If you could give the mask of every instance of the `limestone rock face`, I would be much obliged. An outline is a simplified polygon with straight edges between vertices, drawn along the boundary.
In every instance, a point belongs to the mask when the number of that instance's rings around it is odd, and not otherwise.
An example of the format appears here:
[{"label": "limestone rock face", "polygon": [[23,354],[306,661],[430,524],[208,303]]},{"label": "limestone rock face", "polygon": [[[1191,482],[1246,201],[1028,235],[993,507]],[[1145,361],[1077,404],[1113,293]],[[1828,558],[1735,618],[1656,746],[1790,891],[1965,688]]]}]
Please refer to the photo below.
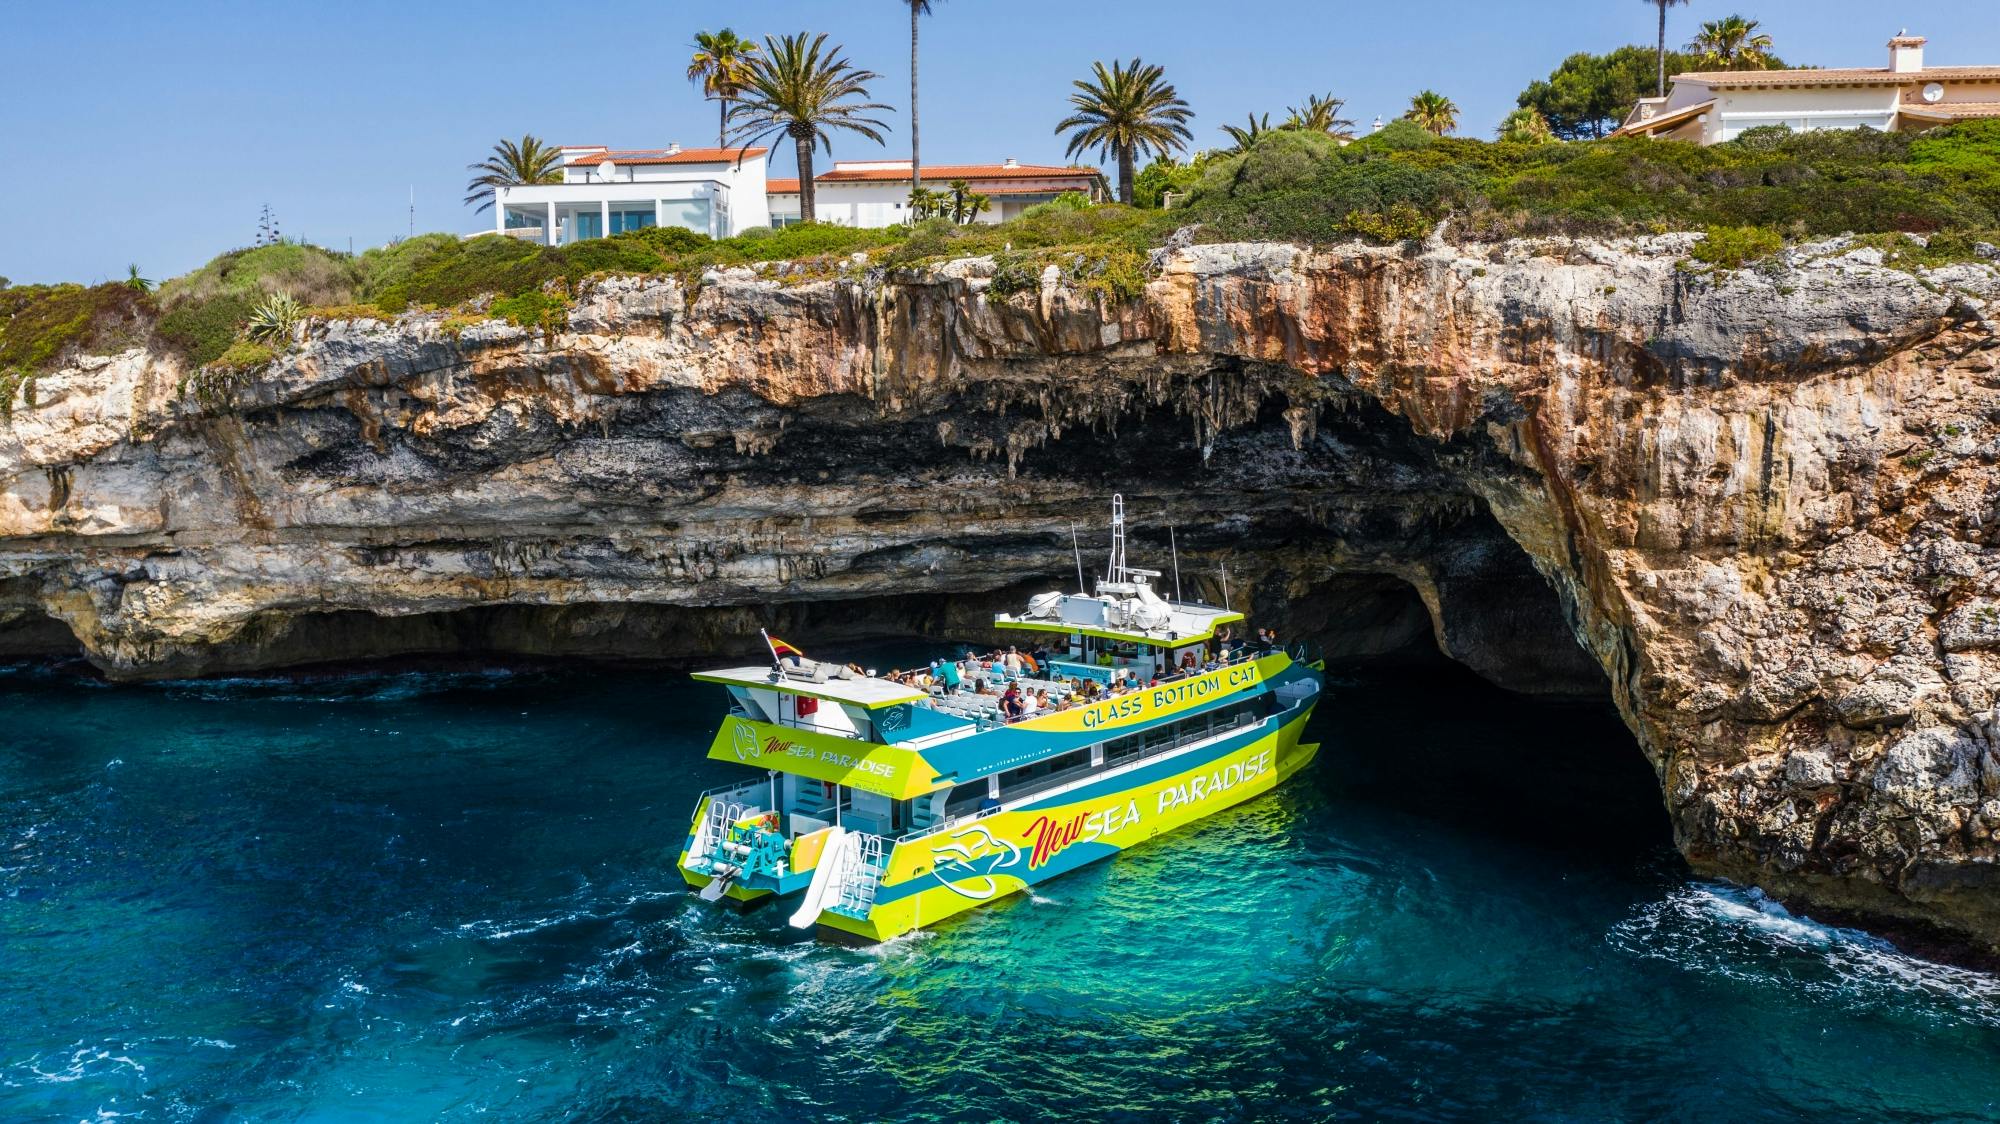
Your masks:
[{"label": "limestone rock face", "polygon": [[176,675],[409,650],[710,654],[777,620],[837,636],[883,628],[976,629],[979,612],[1073,576],[1070,523],[1096,528],[1113,491],[1151,532],[1133,554],[1162,556],[1173,524],[1189,591],[1220,600],[1225,562],[1235,602],[1339,650],[1368,655],[1426,632],[1446,654],[1517,690],[1610,692],[1655,768],[1683,850],[1694,865],[1840,910],[1933,925],[2000,949],[2000,344],[1989,321],[2000,273],[1983,265],[1907,274],[1839,241],[1801,248],[1764,267],[1708,276],[1684,268],[1687,235],[1611,243],[1560,240],[1313,252],[1285,245],[1180,246],[1161,252],[1143,297],[1123,302],[1046,277],[1038,292],[990,294],[991,262],[812,281],[771,269],[593,283],[559,333],[488,322],[453,332],[440,315],[313,325],[272,368],[238,381],[196,378],[145,352],[88,360],[40,380],[37,404],[0,425],[0,654],[47,642],[59,624],[112,677]]}]

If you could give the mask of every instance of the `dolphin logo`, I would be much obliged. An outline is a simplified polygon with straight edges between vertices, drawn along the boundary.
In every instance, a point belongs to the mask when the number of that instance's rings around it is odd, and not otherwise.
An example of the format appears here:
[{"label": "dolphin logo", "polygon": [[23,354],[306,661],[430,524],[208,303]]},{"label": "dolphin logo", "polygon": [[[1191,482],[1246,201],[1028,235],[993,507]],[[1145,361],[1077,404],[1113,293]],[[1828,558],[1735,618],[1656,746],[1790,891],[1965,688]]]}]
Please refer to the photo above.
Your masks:
[{"label": "dolphin logo", "polygon": [[[976,825],[932,847],[934,863],[932,874],[940,884],[971,900],[988,900],[1000,893],[1000,885],[993,874],[1019,864],[1024,854],[1018,846],[1007,840],[996,836],[983,825]],[[959,878],[967,878],[964,884],[947,875],[947,867]]]},{"label": "dolphin logo", "polygon": [[739,721],[734,728],[733,737],[733,747],[739,760],[747,762],[750,758],[760,755],[756,732],[746,724]]}]

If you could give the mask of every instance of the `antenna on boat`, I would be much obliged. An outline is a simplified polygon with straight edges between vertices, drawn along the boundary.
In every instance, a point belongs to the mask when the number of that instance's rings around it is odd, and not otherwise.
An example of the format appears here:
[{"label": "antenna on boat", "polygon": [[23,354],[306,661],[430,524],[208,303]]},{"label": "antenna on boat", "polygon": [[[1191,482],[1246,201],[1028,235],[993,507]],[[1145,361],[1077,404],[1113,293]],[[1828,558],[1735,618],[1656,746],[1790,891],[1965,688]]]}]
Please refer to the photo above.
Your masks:
[{"label": "antenna on boat", "polygon": [[1224,606],[1225,610],[1230,610],[1230,598],[1229,591],[1228,570],[1226,562],[1221,565],[1222,588],[1224,599]]},{"label": "antenna on boat", "polygon": [[1108,579],[1113,582],[1125,581],[1126,560],[1125,545],[1124,511],[1121,494],[1114,494],[1112,509],[1112,540]]},{"label": "antenna on boat", "polygon": [[1182,599],[1180,573],[1178,563],[1177,544],[1174,527],[1170,522],[1169,526],[1170,538],[1170,550],[1172,551],[1175,593],[1174,598],[1178,604]]},{"label": "antenna on boat", "polygon": [[1079,596],[1087,596],[1088,591],[1081,562],[1080,549],[1075,521],[1071,520],[1070,528],[1072,533],[1073,549],[1079,583]]}]

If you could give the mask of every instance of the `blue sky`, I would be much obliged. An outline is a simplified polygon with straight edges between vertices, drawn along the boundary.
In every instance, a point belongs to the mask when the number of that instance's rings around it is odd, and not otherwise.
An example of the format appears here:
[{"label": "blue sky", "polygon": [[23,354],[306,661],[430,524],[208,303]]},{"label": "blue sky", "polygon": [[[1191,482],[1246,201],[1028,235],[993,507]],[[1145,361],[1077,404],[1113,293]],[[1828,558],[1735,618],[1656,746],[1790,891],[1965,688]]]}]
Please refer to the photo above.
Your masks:
[{"label": "blue sky", "polygon": [[[9,4],[0,41],[0,132],[15,168],[0,180],[0,274],[19,282],[112,279],[134,261],[155,279],[175,275],[253,237],[260,205],[270,203],[284,232],[337,248],[374,246],[405,232],[414,188],[416,230],[476,231],[485,221],[461,205],[466,164],[483,157],[495,139],[532,132],[549,141],[635,147],[713,142],[715,111],[683,79],[692,33],[727,26],[753,34],[827,30],[858,64],[881,73],[878,100],[907,103],[907,9],[896,0],[671,0],[552,3],[354,0],[337,3],[73,0]],[[923,116],[926,161],[1060,161],[1063,144],[1052,134],[1070,83],[1095,59],[1139,55],[1161,64],[1195,110],[1198,143],[1218,143],[1218,127],[1331,90],[1359,122],[1399,113],[1416,90],[1435,87],[1461,104],[1464,131],[1487,136],[1523,86],[1572,52],[1652,41],[1654,10],[1640,0],[1546,0],[1539,2],[1288,0],[1098,0],[940,0],[924,27]],[[1899,6],[1872,0],[1700,0],[1671,12],[1670,39],[1683,41],[1701,21],[1740,11],[1763,22],[1787,60],[1825,65],[1880,65],[1886,39],[1904,25],[1929,37],[1933,65],[2000,63],[2000,2],[1967,0]],[[907,155],[902,113],[885,150],[857,138],[836,143],[837,157]]]}]

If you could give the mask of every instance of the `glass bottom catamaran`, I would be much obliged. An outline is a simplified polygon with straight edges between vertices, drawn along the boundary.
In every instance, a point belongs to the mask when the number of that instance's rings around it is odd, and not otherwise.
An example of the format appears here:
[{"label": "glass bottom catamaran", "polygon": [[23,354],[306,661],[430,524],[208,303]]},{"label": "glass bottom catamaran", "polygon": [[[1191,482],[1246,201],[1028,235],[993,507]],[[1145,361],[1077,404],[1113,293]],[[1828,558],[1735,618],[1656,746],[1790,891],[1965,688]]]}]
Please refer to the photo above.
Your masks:
[{"label": "glass bottom catamaran", "polygon": [[[1321,669],[1278,651],[1259,654],[1210,643],[1243,614],[1199,603],[1161,600],[1149,586],[1159,573],[1125,566],[1122,500],[1114,498],[1112,563],[1095,596],[1049,592],[1032,598],[1025,613],[999,615],[995,626],[1060,636],[1061,653],[1011,678],[999,667],[977,670],[969,681],[920,687],[805,659],[794,650],[773,645],[774,665],[703,672],[693,678],[726,686],[734,704],[707,756],[759,769],[762,775],[702,794],[677,865],[706,900],[758,901],[802,894],[790,923],[834,939],[865,943],[886,940],[1036,884],[1266,792],[1310,762],[1318,747],[1299,739],[1321,692]],[[1009,721],[998,690],[1045,692],[1050,708]]]}]

